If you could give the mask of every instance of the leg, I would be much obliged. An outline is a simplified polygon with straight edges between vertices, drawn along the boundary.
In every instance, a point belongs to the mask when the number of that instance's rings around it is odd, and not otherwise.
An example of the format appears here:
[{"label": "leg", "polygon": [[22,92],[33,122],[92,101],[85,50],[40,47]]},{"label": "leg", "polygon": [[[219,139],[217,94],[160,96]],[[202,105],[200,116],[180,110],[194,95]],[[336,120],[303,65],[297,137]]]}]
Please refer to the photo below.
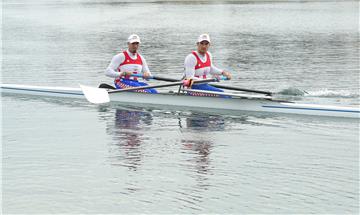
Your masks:
[{"label": "leg", "polygon": [[140,86],[137,81],[126,79],[122,79],[118,82],[115,82],[115,87],[118,89],[123,89],[132,87],[136,87]]},{"label": "leg", "polygon": [[[116,88],[119,89],[120,89],[135,87],[145,86],[149,85],[145,83],[127,79],[123,79],[119,81],[121,82],[115,83]],[[156,93],[158,92],[154,89],[144,89],[142,90],[136,90],[136,92],[151,93]]]},{"label": "leg", "polygon": [[[154,94],[159,93],[155,90],[157,89],[153,89],[152,88],[148,89],[144,89],[144,90],[146,93],[150,93]],[[138,82],[139,86],[148,86],[148,84],[143,82]]]}]

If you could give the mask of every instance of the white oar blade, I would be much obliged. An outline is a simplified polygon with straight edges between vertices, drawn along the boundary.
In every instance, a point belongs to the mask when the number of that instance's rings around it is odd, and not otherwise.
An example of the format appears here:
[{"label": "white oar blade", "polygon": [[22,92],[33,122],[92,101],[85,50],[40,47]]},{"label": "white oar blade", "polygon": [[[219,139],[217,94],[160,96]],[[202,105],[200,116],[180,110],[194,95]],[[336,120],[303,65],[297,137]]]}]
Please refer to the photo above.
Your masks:
[{"label": "white oar blade", "polygon": [[96,88],[83,85],[79,85],[82,90],[87,100],[92,103],[97,104],[105,103],[110,102],[110,98],[108,93],[105,89],[101,88]]}]

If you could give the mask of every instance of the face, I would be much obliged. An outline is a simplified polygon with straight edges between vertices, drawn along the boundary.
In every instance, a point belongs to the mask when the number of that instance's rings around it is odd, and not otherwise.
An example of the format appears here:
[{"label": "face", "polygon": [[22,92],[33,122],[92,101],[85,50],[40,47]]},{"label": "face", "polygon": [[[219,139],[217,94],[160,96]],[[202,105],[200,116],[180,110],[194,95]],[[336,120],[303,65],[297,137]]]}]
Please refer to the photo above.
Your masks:
[{"label": "face", "polygon": [[208,50],[210,46],[210,43],[207,41],[201,41],[203,42],[198,42],[197,44],[198,48],[198,52],[201,54],[205,54]]},{"label": "face", "polygon": [[139,43],[137,42],[133,42],[135,43],[128,43],[128,48],[131,53],[136,53],[139,47]]}]

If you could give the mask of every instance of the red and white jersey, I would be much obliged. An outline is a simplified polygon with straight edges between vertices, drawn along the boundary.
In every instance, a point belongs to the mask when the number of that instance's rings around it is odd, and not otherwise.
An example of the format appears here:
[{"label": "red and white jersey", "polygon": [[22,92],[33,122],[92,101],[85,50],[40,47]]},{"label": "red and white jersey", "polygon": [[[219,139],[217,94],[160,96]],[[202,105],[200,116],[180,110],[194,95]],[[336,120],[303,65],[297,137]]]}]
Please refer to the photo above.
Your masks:
[{"label": "red and white jersey", "polygon": [[185,69],[185,77],[188,78],[193,78],[204,79],[208,78],[209,74],[212,75],[220,75],[222,72],[222,70],[216,67],[212,64],[212,57],[210,52],[206,52],[204,56],[195,51],[192,52],[192,53],[188,55],[185,59],[184,65]]},{"label": "red and white jersey", "polygon": [[140,73],[142,70],[142,60],[139,54],[136,54],[135,59],[131,58],[128,53],[129,52],[125,51],[123,53],[125,58],[123,62],[119,65],[117,69],[119,72],[124,71],[128,72],[126,71],[132,72],[136,74],[136,73]]},{"label": "red and white jersey", "polygon": [[114,56],[105,72],[106,76],[114,78],[119,78],[120,76],[120,72],[131,72],[137,74],[143,74],[144,72],[148,72],[151,74],[144,58],[138,53],[133,54],[127,50]]}]

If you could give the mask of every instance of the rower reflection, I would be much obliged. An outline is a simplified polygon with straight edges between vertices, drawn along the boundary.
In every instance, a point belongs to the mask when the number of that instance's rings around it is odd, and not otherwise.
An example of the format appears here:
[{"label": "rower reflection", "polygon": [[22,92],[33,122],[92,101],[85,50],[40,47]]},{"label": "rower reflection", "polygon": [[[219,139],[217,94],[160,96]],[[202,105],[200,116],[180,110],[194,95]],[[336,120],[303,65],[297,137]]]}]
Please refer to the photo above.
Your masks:
[{"label": "rower reflection", "polygon": [[123,109],[115,109],[115,117],[114,126],[112,127],[110,132],[112,133],[115,140],[115,144],[111,148],[112,158],[113,156],[112,164],[115,165],[127,166],[131,170],[136,171],[139,166],[141,165],[141,161],[143,156],[141,149],[141,145],[144,139],[143,134],[139,131],[142,125],[151,125],[152,121],[152,116],[150,113],[141,111],[135,111]]},{"label": "rower reflection", "polygon": [[214,144],[211,138],[212,136],[209,132],[217,131],[221,131],[225,129],[225,119],[220,116],[213,116],[205,114],[203,115],[196,114],[192,114],[185,118],[186,123],[183,124],[181,118],[179,118],[179,124],[183,134],[184,134],[181,142],[182,146],[182,150],[187,154],[186,165],[189,169],[191,173],[195,173],[196,186],[194,186],[194,192],[198,192],[200,187],[205,190],[211,185],[208,181],[212,169],[216,169],[212,165],[210,156],[214,146]]},{"label": "rower reflection", "polygon": [[193,156],[193,157],[187,160],[191,165],[189,166],[194,166],[191,164],[195,164],[195,171],[198,173],[202,174],[206,174],[209,170],[210,165],[210,161],[209,157],[213,144],[211,141],[202,139],[196,140],[188,140],[184,139],[182,140],[181,140],[183,148],[183,150],[189,151],[196,152]]}]

